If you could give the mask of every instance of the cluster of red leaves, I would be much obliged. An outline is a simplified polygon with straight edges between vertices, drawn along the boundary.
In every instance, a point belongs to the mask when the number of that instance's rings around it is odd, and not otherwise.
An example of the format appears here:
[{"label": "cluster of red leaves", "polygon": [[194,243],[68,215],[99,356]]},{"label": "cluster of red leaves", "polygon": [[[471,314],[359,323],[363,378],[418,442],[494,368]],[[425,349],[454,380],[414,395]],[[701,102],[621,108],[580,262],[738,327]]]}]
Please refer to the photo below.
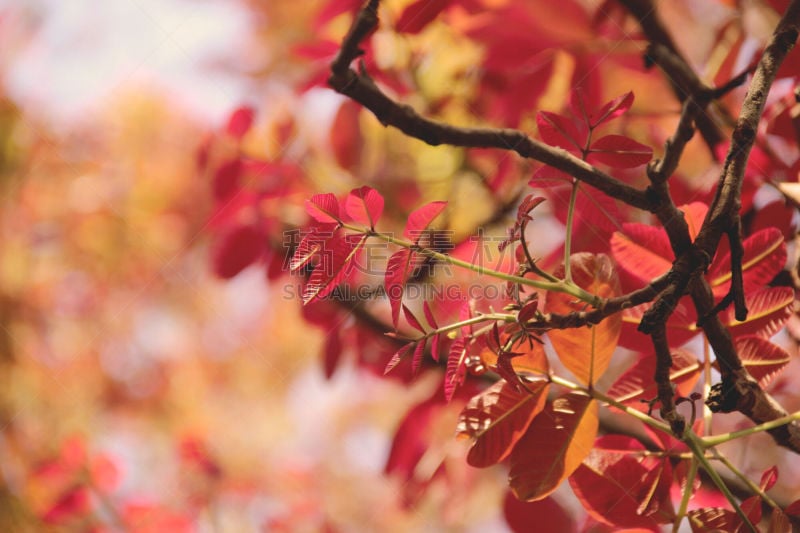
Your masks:
[{"label": "cluster of red leaves", "polygon": [[[119,470],[114,461],[106,455],[88,453],[84,439],[75,437],[65,440],[58,454],[42,462],[31,471],[28,482],[35,504],[34,512],[46,527],[60,530],[81,531],[100,533],[122,529],[135,533],[190,532],[195,530],[195,517],[200,508],[189,510],[175,510],[160,504],[150,503],[146,499],[134,496],[126,496],[122,501],[114,492],[121,477]],[[197,475],[186,486],[195,492],[198,481],[206,482],[220,478],[219,468],[197,441],[187,441],[181,445],[180,464],[184,470],[197,470]]]}]

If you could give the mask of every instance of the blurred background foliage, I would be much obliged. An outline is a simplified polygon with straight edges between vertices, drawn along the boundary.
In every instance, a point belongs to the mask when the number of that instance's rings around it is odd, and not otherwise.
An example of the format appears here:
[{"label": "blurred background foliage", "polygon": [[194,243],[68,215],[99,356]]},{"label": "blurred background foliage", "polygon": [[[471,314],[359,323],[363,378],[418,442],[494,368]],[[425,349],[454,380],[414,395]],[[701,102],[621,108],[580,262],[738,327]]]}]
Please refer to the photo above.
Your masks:
[{"label": "blurred background foliage", "polygon": [[[212,261],[220,210],[211,193],[215,166],[235,155],[292,167],[299,177],[268,177],[285,189],[235,217],[264,216],[275,220],[271,235],[303,223],[302,199],[317,191],[340,193],[367,182],[391,199],[385,224],[401,229],[406,212],[423,201],[449,199],[448,227],[460,243],[484,224],[491,235],[504,236],[505,213],[526,187],[532,168],[520,160],[503,167],[495,154],[429,147],[388,129],[323,88],[303,90],[321,82],[333,48],[349,26],[349,8],[322,21],[326,8],[348,2],[120,0],[107,4],[12,1],[0,4],[0,481],[0,530],[265,531],[365,531],[462,531],[505,531],[500,509],[506,483],[502,471],[467,469],[463,463],[465,445],[452,439],[458,406],[437,409],[427,465],[446,460],[449,481],[432,485],[415,507],[408,507],[406,479],[382,476],[396,427],[409,407],[429,397],[441,382],[433,375],[409,384],[379,378],[357,366],[349,348],[331,380],[325,380],[319,358],[324,336],[302,320],[298,299],[285,297],[286,282],[269,284],[263,265],[248,268],[228,282],[214,276]],[[386,83],[427,114],[461,124],[479,124],[487,117],[533,131],[537,109],[559,110],[566,104],[573,77],[588,70],[602,102],[636,87],[636,103],[620,129],[659,149],[677,121],[679,108],[663,78],[643,73],[640,42],[625,41],[633,23],[618,17],[603,27],[581,18],[551,25],[553,12],[541,18],[549,40],[574,43],[548,56],[548,70],[527,106],[508,110],[497,96],[506,88],[481,86],[474,67],[489,51],[467,36],[477,22],[459,7],[415,36],[393,32],[391,22],[411,1],[387,1],[388,25],[376,33],[371,61],[387,73]],[[716,32],[733,18],[730,2],[707,2],[702,9],[686,1],[665,4],[665,20],[682,25],[676,36],[695,64],[726,55]],[[681,180],[693,195],[709,185],[718,171],[701,139],[690,144]],[[558,247],[563,233],[555,207],[534,224],[534,252],[543,257]],[[224,132],[228,113],[244,102],[258,111],[252,129],[238,142]],[[592,248],[601,237],[589,232],[576,248]],[[598,34],[619,38],[619,47],[591,37]],[[601,2],[569,2],[590,11]],[[800,479],[787,465],[781,480]],[[758,30],[759,13],[746,20]]]}]

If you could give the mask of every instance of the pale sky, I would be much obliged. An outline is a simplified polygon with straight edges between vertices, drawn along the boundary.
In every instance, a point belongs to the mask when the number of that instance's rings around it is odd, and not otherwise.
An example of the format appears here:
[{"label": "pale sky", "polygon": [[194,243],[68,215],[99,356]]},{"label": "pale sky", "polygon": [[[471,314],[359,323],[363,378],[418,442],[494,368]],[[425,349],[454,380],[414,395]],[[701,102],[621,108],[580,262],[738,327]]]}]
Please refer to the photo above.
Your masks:
[{"label": "pale sky", "polygon": [[22,9],[39,16],[40,24],[34,38],[12,57],[6,80],[9,92],[16,101],[55,122],[66,121],[83,116],[104,105],[120,87],[145,84],[155,86],[179,98],[181,105],[204,118],[217,122],[243,99],[245,93],[241,81],[210,64],[235,62],[237,51],[242,49],[242,38],[247,32],[247,17],[242,7],[233,0],[0,0],[0,11]]}]

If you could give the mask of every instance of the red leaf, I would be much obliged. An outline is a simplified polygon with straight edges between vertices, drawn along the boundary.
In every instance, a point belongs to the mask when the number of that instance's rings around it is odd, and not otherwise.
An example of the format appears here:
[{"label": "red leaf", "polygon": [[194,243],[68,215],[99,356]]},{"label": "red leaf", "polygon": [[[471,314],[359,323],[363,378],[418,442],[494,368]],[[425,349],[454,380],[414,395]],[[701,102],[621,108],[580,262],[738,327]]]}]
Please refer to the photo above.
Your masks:
[{"label": "red leaf", "polygon": [[438,215],[445,209],[447,202],[441,201],[435,201],[424,205],[409,214],[408,219],[404,233],[404,236],[416,243],[419,241],[421,234]]},{"label": "red leaf", "polygon": [[320,227],[311,227],[309,231],[303,238],[293,254],[289,265],[290,271],[294,272],[309,264],[323,254],[327,246],[327,241],[333,237],[334,231],[334,226],[325,225]]},{"label": "red leaf", "polygon": [[748,371],[759,383],[764,388],[772,379],[777,374],[790,362],[791,358],[790,354],[780,347],[761,337],[746,335],[735,339],[736,347],[743,364]]},{"label": "red leaf", "polygon": [[569,118],[554,113],[543,111],[537,113],[537,123],[540,136],[545,143],[552,146],[559,147],[574,153],[580,153],[583,149],[586,143],[587,131],[580,131],[574,121]]},{"label": "red leaf", "polygon": [[445,401],[449,402],[452,398],[458,385],[463,384],[466,374],[466,368],[465,363],[468,347],[465,338],[458,338],[452,344],[448,356],[444,382]]},{"label": "red leaf", "polygon": [[[640,355],[637,362],[614,382],[607,392],[608,396],[643,411],[647,411],[647,405],[638,400],[642,399],[648,400],[656,397],[657,389],[654,381],[655,367],[655,356],[651,353],[645,353]],[[683,396],[688,396],[691,392],[701,373],[701,367],[694,355],[684,349],[678,349],[672,352],[673,363],[670,369],[670,380],[676,387],[677,393]]]},{"label": "red leaf", "polygon": [[330,379],[334,373],[340,359],[343,348],[341,336],[339,331],[331,331],[326,335],[324,349],[324,374],[326,379]]},{"label": "red leaf", "polygon": [[762,475],[760,482],[760,486],[763,491],[769,491],[776,483],[778,479],[778,470],[777,466],[773,466],[765,471]]},{"label": "red leaf", "polygon": [[242,162],[238,157],[224,162],[216,170],[213,180],[213,194],[216,201],[221,202],[227,199],[239,190],[240,186],[240,180],[242,169]]},{"label": "red leaf", "polygon": [[431,346],[431,356],[434,361],[438,363],[440,359],[440,353],[441,339],[440,335],[434,335],[432,339]]},{"label": "red leaf", "polygon": [[384,284],[386,294],[391,306],[392,316],[392,321],[395,328],[397,327],[403,294],[403,292],[407,279],[422,262],[425,258],[406,248],[404,248],[392,254],[387,263]]},{"label": "red leaf", "polygon": [[594,518],[603,523],[621,528],[639,528],[658,529],[658,524],[671,522],[674,515],[670,499],[670,489],[672,482],[672,470],[669,460],[642,457],[633,454],[646,450],[643,446],[633,438],[614,435],[597,438],[594,449],[569,478],[570,485],[586,511]]},{"label": "red leaf", "polygon": [[328,248],[322,256],[320,263],[316,266],[307,283],[303,295],[304,305],[315,299],[324,297],[331,293],[336,287],[354,269],[352,260],[365,241],[367,236],[362,236],[358,242],[354,244],[348,237],[335,234],[328,242]]},{"label": "red leaf", "polygon": [[344,211],[355,221],[366,225],[373,229],[383,211],[384,205],[384,199],[378,192],[368,186],[364,186],[357,189],[353,189],[346,198],[344,204]]},{"label": "red leaf", "polygon": [[392,355],[384,370],[384,376],[390,372],[400,363],[402,359],[411,349],[415,343],[411,342],[402,347]]},{"label": "red leaf", "polygon": [[507,492],[503,505],[503,513],[507,523],[513,533],[531,533],[533,523],[537,533],[560,533],[578,531],[575,522],[571,514],[551,497],[532,502],[523,502],[514,497],[513,492]]},{"label": "red leaf", "polygon": [[635,223],[625,223],[623,227],[623,232],[615,232],[611,238],[611,252],[616,262],[625,275],[622,279],[629,282],[624,285],[633,285],[629,288],[639,288],[649,283],[654,279],[667,272],[671,268],[674,257],[666,233],[663,228]]},{"label": "red leaf", "polygon": [[340,223],[340,213],[338,201],[333,193],[326,193],[324,194],[315,194],[310,200],[306,200],[305,204],[306,210],[310,216],[319,222],[326,223]]},{"label": "red leaf", "polygon": [[768,287],[745,295],[745,303],[748,309],[748,318],[742,322],[737,321],[734,316],[735,310],[731,307],[720,317],[729,328],[733,338],[745,335],[756,335],[768,338],[775,334],[791,316],[794,299],[794,290],[789,287]]},{"label": "red leaf", "polygon": [[412,478],[415,468],[427,449],[428,444],[426,439],[436,410],[442,405],[441,397],[436,394],[410,409],[399,425],[394,437],[385,468],[385,473],[399,475],[404,481],[408,481]]},{"label": "red leaf", "polygon": [[510,457],[509,485],[518,499],[529,501],[542,499],[552,493],[560,485],[562,481],[571,475],[592,449],[598,427],[597,402],[587,395],[579,392],[570,392],[557,398],[535,417],[524,436],[518,441]]},{"label": "red leaf", "polygon": [[226,128],[226,132],[234,138],[241,139],[247,131],[251,128],[255,114],[255,110],[249,106],[241,106],[234,111],[230,116]]},{"label": "red leaf", "polygon": [[[743,241],[744,255],[742,259],[743,281],[744,294],[746,294],[766,286],[784,268],[787,257],[786,247],[782,232],[776,228],[767,228],[754,233]],[[731,266],[730,249],[727,253],[715,259],[708,275],[711,284],[716,296],[725,295],[730,289],[731,281]]]},{"label": "red leaf", "polygon": [[615,98],[605,104],[595,113],[591,113],[589,120],[590,126],[593,128],[603,123],[608,122],[626,112],[631,106],[634,100],[634,95],[632,91]]},{"label": "red leaf", "polygon": [[451,0],[419,0],[409,5],[405,9],[400,16],[396,26],[397,31],[403,33],[414,34],[418,33],[423,29],[432,21],[450,4]]},{"label": "red leaf", "polygon": [[617,135],[608,135],[599,139],[593,143],[587,156],[587,162],[592,164],[601,163],[614,168],[635,168],[648,162],[652,157],[653,152],[651,148],[625,136]]},{"label": "red leaf", "polygon": [[472,466],[482,468],[498,463],[507,457],[523,435],[534,418],[544,407],[550,383],[545,379],[537,379],[526,383],[529,390],[517,389],[514,385],[502,380],[497,382],[480,394],[470,400],[460,414],[456,431],[458,436],[475,439],[467,457],[467,462]]},{"label": "red leaf", "polygon": [[265,246],[264,237],[261,231],[252,225],[238,225],[229,229],[221,238],[215,247],[212,256],[213,269],[216,275],[224,279],[232,278],[261,257]]},{"label": "red leaf", "polygon": [[412,373],[416,375],[420,369],[422,361],[424,356],[424,352],[426,344],[426,340],[424,339],[417,343],[413,356],[412,361]]}]

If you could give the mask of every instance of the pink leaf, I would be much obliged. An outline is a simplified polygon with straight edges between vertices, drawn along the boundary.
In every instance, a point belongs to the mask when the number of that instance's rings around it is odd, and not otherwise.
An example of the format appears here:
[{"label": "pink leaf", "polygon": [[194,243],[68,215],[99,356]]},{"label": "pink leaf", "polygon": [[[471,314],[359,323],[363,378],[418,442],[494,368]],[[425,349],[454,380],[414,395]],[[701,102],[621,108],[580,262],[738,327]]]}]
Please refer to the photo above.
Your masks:
[{"label": "pink leaf", "polygon": [[417,343],[413,356],[412,361],[412,373],[416,375],[419,371],[424,354],[424,351],[426,344],[425,338]]},{"label": "pink leaf", "polygon": [[290,271],[294,272],[302,268],[321,256],[326,249],[326,241],[330,239],[333,235],[333,227],[312,227],[310,231],[304,236],[297,248],[296,248],[289,265]]},{"label": "pink leaf", "polygon": [[326,223],[340,223],[340,214],[338,201],[333,193],[326,193],[324,194],[315,194],[310,200],[306,200],[305,204],[306,210],[310,216],[319,222]]},{"label": "pink leaf", "polygon": [[393,326],[397,328],[404,287],[408,278],[422,261],[423,257],[406,248],[403,248],[392,255],[387,263],[384,283],[386,294],[391,306]]},{"label": "pink leaf", "polygon": [[590,114],[589,121],[592,128],[596,127],[601,124],[609,121],[619,116],[627,111],[631,106],[634,100],[634,95],[632,91],[615,98],[605,104],[595,113]]},{"label": "pink leaf", "polygon": [[440,335],[434,335],[432,339],[431,346],[431,356],[434,361],[438,363],[440,359],[440,353],[441,339]]},{"label": "pink leaf", "polygon": [[586,142],[587,131],[580,131],[574,122],[569,118],[550,112],[540,111],[537,115],[537,123],[540,136],[545,143],[549,145],[562,148],[572,152],[579,152],[583,149]]},{"label": "pink leaf", "polygon": [[344,211],[355,221],[366,225],[373,229],[383,211],[384,205],[384,199],[378,192],[368,186],[364,186],[357,189],[353,189],[346,198],[344,204]]},{"label": "pink leaf", "polygon": [[346,237],[335,235],[328,241],[329,249],[323,255],[321,260],[312,273],[305,288],[302,301],[306,304],[315,299],[324,297],[331,293],[336,287],[353,269],[353,258],[365,241],[365,235],[355,244]]},{"label": "pink leaf", "polygon": [[616,168],[634,168],[650,161],[653,152],[651,148],[625,136],[617,135],[607,135],[594,142],[591,147],[587,157],[587,161],[592,164],[601,163]]},{"label": "pink leaf", "polygon": [[765,471],[762,475],[760,482],[760,486],[763,491],[769,491],[776,483],[778,479],[778,470],[777,466],[773,466]]},{"label": "pink leaf", "polygon": [[419,239],[421,234],[429,225],[445,208],[447,202],[441,201],[435,201],[424,205],[409,214],[407,224],[404,233],[405,237],[412,240],[416,243]]},{"label": "pink leaf", "polygon": [[255,114],[255,110],[249,106],[241,106],[234,111],[230,116],[226,128],[226,132],[234,138],[241,139],[247,131],[251,128]]}]

